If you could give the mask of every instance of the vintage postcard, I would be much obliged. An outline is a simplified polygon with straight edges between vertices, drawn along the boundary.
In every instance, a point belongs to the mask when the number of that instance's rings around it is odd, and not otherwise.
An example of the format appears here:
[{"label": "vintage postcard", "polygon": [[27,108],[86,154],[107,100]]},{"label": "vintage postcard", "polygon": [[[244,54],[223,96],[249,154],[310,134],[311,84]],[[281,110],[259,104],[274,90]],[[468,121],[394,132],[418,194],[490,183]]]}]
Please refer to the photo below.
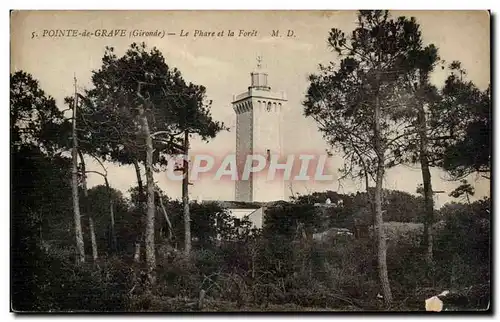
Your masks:
[{"label": "vintage postcard", "polygon": [[305,311],[356,312],[371,311],[486,311],[490,310],[491,258],[491,164],[490,13],[484,11],[12,11],[10,15],[11,233],[11,311],[16,312],[272,312]]}]

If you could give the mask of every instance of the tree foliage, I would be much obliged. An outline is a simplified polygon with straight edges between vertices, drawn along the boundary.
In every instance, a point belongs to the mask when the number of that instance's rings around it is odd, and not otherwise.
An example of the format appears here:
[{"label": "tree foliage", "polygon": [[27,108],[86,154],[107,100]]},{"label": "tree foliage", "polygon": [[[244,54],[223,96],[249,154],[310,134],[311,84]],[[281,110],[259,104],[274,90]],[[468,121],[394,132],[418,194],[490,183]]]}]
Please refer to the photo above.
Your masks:
[{"label": "tree foliage", "polygon": [[[12,294],[14,308],[22,310],[37,308],[40,303],[38,295],[42,289],[43,273],[38,269],[44,261],[44,250],[48,242],[54,242],[63,247],[72,247],[66,241],[71,239],[71,222],[66,218],[71,218],[71,197],[69,160],[58,153],[67,128],[62,113],[57,109],[54,99],[49,96],[39,87],[39,82],[23,70],[11,74],[10,94],[11,140],[11,232]],[[55,234],[61,238],[54,238]]]},{"label": "tree foliage", "polygon": [[439,157],[437,165],[445,169],[455,178],[462,178],[474,172],[489,172],[491,165],[491,92],[490,86],[485,90],[480,90],[473,82],[466,79],[466,72],[458,61],[454,61],[449,66],[450,73],[441,90],[441,98],[431,106],[431,117],[432,126],[437,129],[434,138],[433,148]]},{"label": "tree foliage", "polygon": [[29,145],[36,147],[44,153],[55,153],[62,142],[69,132],[70,123],[66,122],[62,113],[57,107],[54,99],[46,94],[40,87],[38,81],[29,74],[23,71],[18,71],[10,75],[10,115],[11,137],[11,149],[14,152],[22,147]]},{"label": "tree foliage", "polygon": [[137,118],[138,108],[143,102],[141,97],[148,101],[147,113],[148,123],[153,133],[160,132],[158,139],[153,141],[155,151],[153,163],[165,165],[167,161],[167,155],[181,152],[182,139],[179,135],[187,128],[194,134],[199,134],[201,138],[207,140],[214,137],[225,125],[213,119],[210,112],[210,102],[206,102],[205,87],[186,82],[179,70],[168,65],[160,51],[156,48],[148,50],[144,43],[140,44],[133,43],[122,57],[118,57],[113,47],[106,47],[101,68],[93,73],[92,80],[93,88],[87,91],[83,98],[83,123],[86,127],[84,136],[101,155],[111,160],[130,165],[135,160],[144,161],[146,153],[143,138],[139,135],[140,129]]}]

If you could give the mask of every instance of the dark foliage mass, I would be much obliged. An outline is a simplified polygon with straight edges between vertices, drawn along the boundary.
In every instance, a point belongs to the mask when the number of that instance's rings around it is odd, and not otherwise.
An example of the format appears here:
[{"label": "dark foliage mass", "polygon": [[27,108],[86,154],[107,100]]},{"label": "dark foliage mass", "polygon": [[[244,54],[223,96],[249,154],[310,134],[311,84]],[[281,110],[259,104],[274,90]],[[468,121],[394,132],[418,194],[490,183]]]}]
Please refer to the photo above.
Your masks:
[{"label": "dark foliage mass", "polygon": [[[206,291],[207,310],[297,310],[305,308],[327,308],[341,310],[383,309],[376,296],[379,290],[372,238],[356,239],[351,236],[330,236],[324,241],[313,240],[312,233],[333,227],[352,227],[352,209],[368,206],[363,195],[344,195],[331,192],[299,197],[300,202],[285,202],[270,207],[266,213],[266,223],[262,230],[252,230],[248,222],[238,222],[217,204],[192,204],[192,231],[194,251],[189,261],[166,242],[167,228],[161,213],[156,214],[160,226],[157,233],[158,283],[153,293],[147,291],[142,283],[145,267],[132,261],[135,227],[134,202],[113,189],[119,249],[116,254],[111,254],[108,232],[109,219],[103,198],[104,186],[97,186],[89,190],[88,202],[95,217],[99,248],[106,252],[96,264],[75,265],[71,228],[71,205],[54,203],[54,190],[56,186],[58,195],[71,194],[67,172],[56,175],[59,170],[50,167],[39,173],[33,172],[27,174],[34,184],[18,186],[13,191],[17,216],[13,217],[12,253],[13,257],[13,309],[25,311],[38,310],[126,311],[130,310],[177,311],[198,310],[197,301],[201,289]],[[445,289],[461,290],[466,287],[485,284],[489,279],[489,244],[490,206],[489,199],[469,204],[453,203],[445,206],[438,212],[440,223],[436,249],[436,270],[434,276],[427,276],[419,245],[420,227],[417,220],[406,220],[410,226],[387,226],[389,239],[388,264],[398,307],[402,309],[422,309],[423,297]],[[182,204],[163,196],[174,230],[174,244],[182,245]],[[421,199],[396,191],[388,191],[387,209],[409,209]],[[317,211],[313,204],[304,202],[304,198],[314,198],[323,205],[326,196],[336,196],[344,201],[344,206],[332,207],[330,212]],[[45,180],[46,176],[52,176],[51,189],[43,189],[38,180]],[[34,162],[35,156],[22,155],[25,162],[18,167],[29,168],[27,161]],[[483,307],[489,293],[478,293],[484,298],[473,307]],[[41,169],[45,157],[39,157],[37,168]]]}]

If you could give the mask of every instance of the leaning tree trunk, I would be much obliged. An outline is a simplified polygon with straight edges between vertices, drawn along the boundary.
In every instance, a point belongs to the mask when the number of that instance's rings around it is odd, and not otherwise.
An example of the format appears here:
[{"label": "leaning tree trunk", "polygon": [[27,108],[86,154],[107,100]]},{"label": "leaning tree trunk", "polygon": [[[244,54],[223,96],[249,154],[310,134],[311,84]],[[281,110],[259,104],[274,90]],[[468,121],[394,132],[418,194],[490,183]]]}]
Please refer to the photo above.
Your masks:
[{"label": "leaning tree trunk", "polygon": [[184,174],[182,186],[182,194],[184,214],[184,219],[185,241],[185,256],[189,257],[191,249],[191,235],[190,220],[189,197],[188,193],[189,179],[189,166],[188,155],[189,143],[188,138],[189,140],[189,134],[188,130],[185,130],[184,147],[184,153],[185,157],[183,165],[183,174]]},{"label": "leaning tree trunk", "polygon": [[168,226],[169,235],[168,239],[171,241],[173,238],[173,227],[170,220],[167,212],[163,202],[162,197],[158,191],[158,198],[160,205],[160,207],[164,215],[166,222]]},{"label": "leaning tree trunk", "polygon": [[151,285],[155,285],[155,280],[154,271],[156,266],[155,251],[155,201],[154,203],[155,196],[153,172],[152,166],[153,162],[153,144],[148,122],[146,114],[143,107],[140,107],[139,116],[146,144],[146,160],[145,164],[147,193],[147,211],[145,233],[145,251],[148,274],[148,280]]},{"label": "leaning tree trunk", "polygon": [[96,262],[98,258],[98,254],[94,223],[93,216],[89,211],[88,202],[88,197],[86,169],[85,163],[82,152],[78,151],[80,157],[82,168],[82,186],[84,197],[85,203],[84,201],[85,208],[84,206],[85,213],[88,217],[89,223],[89,231],[91,239],[92,255],[93,261]]},{"label": "leaning tree trunk", "polygon": [[79,203],[78,182],[78,151],[77,153],[78,145],[77,135],[76,118],[77,105],[76,86],[76,79],[75,82],[75,99],[73,103],[72,131],[72,139],[73,143],[72,156],[72,194],[74,215],[75,233],[76,240],[77,260],[78,263],[82,263],[85,262],[85,255],[83,235],[81,221],[80,207]]},{"label": "leaning tree trunk", "polygon": [[378,94],[376,97],[374,119],[374,140],[375,150],[377,157],[376,185],[375,188],[374,198],[375,224],[377,233],[376,234],[378,241],[378,252],[377,256],[378,260],[378,271],[385,303],[388,307],[392,301],[392,295],[388,276],[387,261],[387,248],[385,236],[385,230],[383,224],[382,201],[382,187],[385,170],[385,157],[384,148],[382,145],[382,141],[380,125],[381,119],[381,108]]},{"label": "leaning tree trunk", "polygon": [[427,130],[425,112],[423,104],[418,104],[418,122],[420,142],[419,151],[424,193],[424,209],[425,213],[423,242],[426,250],[425,253],[425,258],[428,265],[432,267],[433,259],[433,235],[432,228],[434,220],[434,204],[430,170],[429,167],[428,144]]}]

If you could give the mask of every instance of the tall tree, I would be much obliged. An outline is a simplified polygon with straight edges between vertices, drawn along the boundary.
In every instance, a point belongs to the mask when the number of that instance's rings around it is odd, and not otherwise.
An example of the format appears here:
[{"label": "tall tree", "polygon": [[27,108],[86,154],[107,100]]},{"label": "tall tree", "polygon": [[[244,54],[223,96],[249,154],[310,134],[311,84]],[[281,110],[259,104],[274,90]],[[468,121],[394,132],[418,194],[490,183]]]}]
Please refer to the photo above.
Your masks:
[{"label": "tall tree", "polygon": [[425,214],[424,227],[423,244],[425,248],[425,258],[428,265],[432,268],[433,258],[433,236],[432,229],[434,221],[434,193],[432,187],[430,168],[433,165],[434,159],[430,149],[430,139],[432,129],[429,124],[429,119],[428,115],[429,105],[438,100],[437,88],[430,84],[430,76],[439,62],[438,49],[432,44],[424,48],[420,40],[418,47],[409,53],[406,61],[403,65],[406,72],[402,80],[398,85],[400,92],[402,111],[400,117],[407,119],[409,128],[414,129],[415,136],[408,137],[407,141],[399,149],[394,151],[400,155],[410,156],[407,162],[414,163],[420,163],[423,184],[424,210]]},{"label": "tall tree", "polygon": [[373,208],[375,215],[379,275],[384,298],[387,306],[393,301],[390,287],[386,261],[386,244],[382,212],[382,187],[385,170],[403,161],[396,151],[412,132],[407,126],[407,122],[399,117],[400,97],[395,85],[404,74],[403,65],[408,61],[408,57],[411,52],[418,49],[421,41],[418,26],[413,18],[400,17],[396,20],[390,19],[387,11],[359,11],[357,26],[348,38],[341,30],[332,29],[328,39],[329,44],[341,58],[340,66],[336,67],[332,62],[329,66],[320,65],[320,74],[310,76],[310,85],[305,102],[305,115],[314,118],[327,141],[333,146],[339,147],[348,161],[362,169],[361,173],[372,173],[375,180],[375,188],[373,198]]},{"label": "tall tree", "polygon": [[463,77],[465,71],[461,69],[461,64],[456,61],[450,64],[451,75],[447,79],[441,92],[429,82],[430,75],[438,64],[442,63],[439,58],[437,49],[432,44],[424,48],[419,48],[411,53],[405,65],[406,74],[399,86],[405,93],[402,106],[406,105],[407,109],[403,117],[408,118],[408,122],[416,131],[416,135],[408,140],[398,153],[410,156],[408,162],[419,162],[421,167],[423,183],[422,190],[424,198],[425,212],[423,244],[425,248],[425,257],[430,269],[433,264],[433,242],[434,204],[430,170],[430,166],[438,166],[442,167],[451,173],[453,178],[459,178],[467,175],[474,171],[489,172],[489,93],[480,91],[470,82],[464,82]]},{"label": "tall tree", "polygon": [[73,101],[72,112],[72,148],[71,152],[72,158],[72,193],[75,228],[76,242],[76,246],[78,254],[78,258],[77,261],[81,263],[85,262],[85,256],[83,235],[81,221],[80,204],[79,200],[78,183],[78,146],[77,123],[78,104],[76,88],[77,89],[76,77],[74,81],[75,92],[75,96]]},{"label": "tall tree", "polygon": [[184,228],[185,239],[184,252],[186,257],[190,256],[191,246],[191,220],[190,216],[189,195],[189,131],[186,127],[184,137],[184,152],[183,167],[182,196],[183,206]]},{"label": "tall tree", "polygon": [[150,283],[155,285],[155,277],[152,271],[156,265],[155,252],[155,215],[156,211],[155,206],[155,195],[153,171],[153,142],[152,135],[146,111],[146,109],[152,109],[148,102],[140,93],[140,85],[139,83],[137,94],[140,98],[144,100],[144,104],[139,104],[138,111],[139,126],[141,131],[140,133],[144,138],[146,149],[146,158],[145,163],[147,192],[147,211],[145,233],[145,244],[146,262],[148,265]]},{"label": "tall tree", "polygon": [[191,248],[191,224],[189,198],[189,147],[190,149],[189,139],[194,135],[200,136],[202,140],[207,141],[214,136],[220,131],[229,129],[223,123],[215,121],[211,117],[210,112],[212,101],[206,102],[205,95],[206,89],[202,86],[198,86],[190,83],[187,87],[183,95],[176,95],[177,105],[186,107],[178,113],[178,126],[182,131],[184,137],[182,141],[183,166],[179,170],[183,171],[182,191],[184,226],[184,253],[187,258],[190,254]]},{"label": "tall tree", "polygon": [[[74,130],[76,134],[77,152],[80,158],[82,186],[84,197],[87,201],[87,173],[94,173],[102,176],[108,189],[110,218],[112,225],[111,229],[113,248],[116,247],[116,238],[114,230],[114,215],[113,202],[106,169],[103,164],[101,158],[106,159],[112,151],[109,150],[110,144],[108,141],[117,142],[102,135],[101,131],[103,131],[101,124],[102,111],[92,108],[92,102],[89,97],[82,94],[83,90],[79,92],[75,83],[75,95],[72,97],[65,97],[65,103],[72,108],[76,107],[76,124]],[[86,212],[89,222],[89,227],[91,238],[93,258],[97,260],[97,244],[95,241],[95,226],[92,212]],[[99,163],[103,171],[87,171],[86,166],[85,156],[89,156]],[[67,147],[73,146],[73,142],[66,142]],[[90,209],[85,201],[86,210]]]},{"label": "tall tree", "polygon": [[94,87],[85,94],[90,117],[89,124],[98,127],[97,136],[104,139],[98,147],[100,154],[118,162],[133,164],[143,163],[146,170],[146,194],[147,204],[144,234],[149,281],[154,284],[155,253],[154,244],[155,193],[153,172],[156,166],[166,165],[170,154],[184,153],[181,135],[189,127],[191,133],[196,133],[206,140],[213,137],[223,128],[222,124],[213,120],[210,114],[210,105],[205,103],[205,88],[185,82],[180,71],[167,65],[161,52],[157,49],[147,50],[145,44],[140,45],[133,43],[124,56],[118,58],[113,48],[106,48],[101,69],[94,72],[92,79]]},{"label": "tall tree", "polygon": [[439,64],[444,63],[439,58],[437,48],[431,44],[425,48],[421,45],[409,55],[404,67],[406,71],[404,78],[396,85],[400,92],[402,110],[401,117],[406,118],[410,127],[414,128],[416,135],[408,137],[406,144],[402,145],[399,150],[394,150],[399,154],[408,156],[407,163],[420,163],[423,181],[422,192],[424,198],[425,212],[423,245],[425,246],[425,257],[428,264],[432,268],[433,256],[433,236],[432,229],[434,221],[434,192],[432,188],[430,167],[435,166],[441,167],[448,171],[454,179],[461,178],[468,175],[472,172],[489,172],[489,159],[491,154],[489,140],[490,115],[489,89],[482,93],[472,82],[466,82],[463,78],[465,72],[457,60],[450,64],[451,75],[446,79],[444,87],[440,91],[430,83],[430,75]]}]

